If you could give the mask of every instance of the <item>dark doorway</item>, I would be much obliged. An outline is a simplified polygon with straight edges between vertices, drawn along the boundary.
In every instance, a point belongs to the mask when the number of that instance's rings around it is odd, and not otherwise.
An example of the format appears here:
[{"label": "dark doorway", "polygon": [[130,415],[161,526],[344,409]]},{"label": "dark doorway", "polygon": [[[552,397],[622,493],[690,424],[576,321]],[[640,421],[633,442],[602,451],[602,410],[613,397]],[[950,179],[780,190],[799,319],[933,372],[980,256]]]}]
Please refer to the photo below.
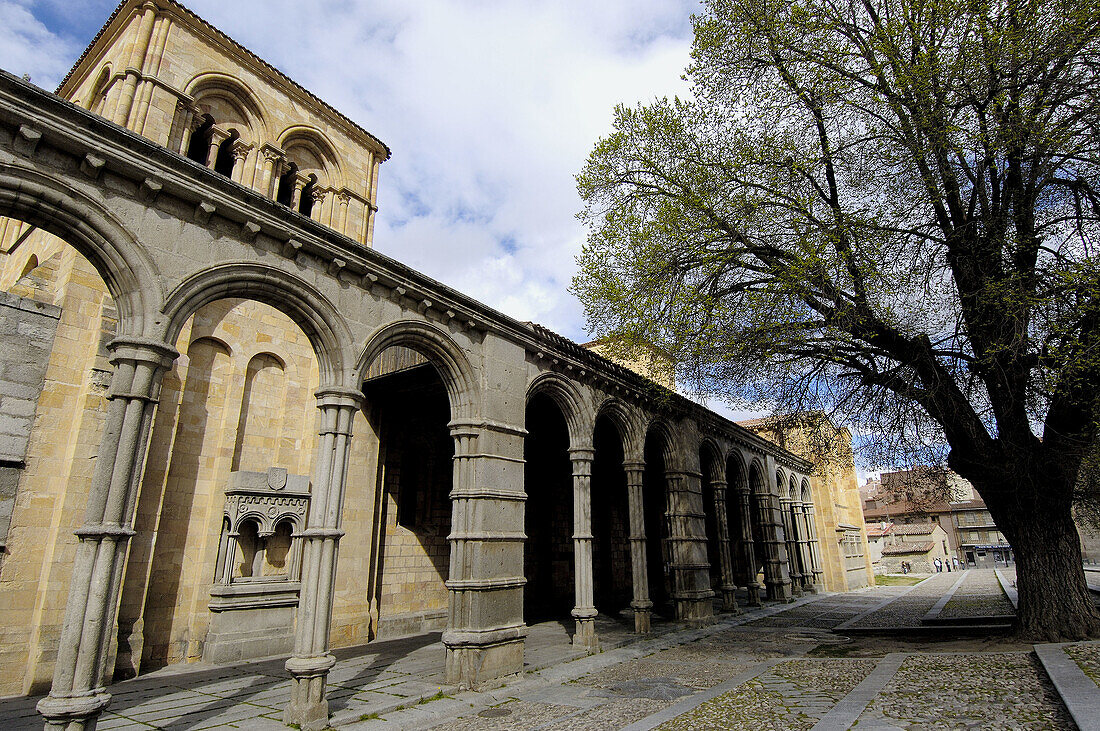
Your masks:
[{"label": "dark doorway", "polygon": [[527,537],[524,554],[524,571],[527,581],[524,593],[524,616],[527,624],[568,616],[574,605],[572,464],[569,453],[569,435],[564,416],[555,402],[544,394],[536,394],[529,400],[526,411],[525,466],[525,487],[527,498],[525,513],[525,529]]},{"label": "dark doorway", "polygon": [[593,444],[595,450],[592,471],[591,506],[593,541],[593,565],[595,606],[602,614],[615,615],[629,606],[632,596],[632,571],[629,540],[629,506],[626,477],[623,467],[624,451],[620,434],[612,422],[605,417],[597,418]]}]

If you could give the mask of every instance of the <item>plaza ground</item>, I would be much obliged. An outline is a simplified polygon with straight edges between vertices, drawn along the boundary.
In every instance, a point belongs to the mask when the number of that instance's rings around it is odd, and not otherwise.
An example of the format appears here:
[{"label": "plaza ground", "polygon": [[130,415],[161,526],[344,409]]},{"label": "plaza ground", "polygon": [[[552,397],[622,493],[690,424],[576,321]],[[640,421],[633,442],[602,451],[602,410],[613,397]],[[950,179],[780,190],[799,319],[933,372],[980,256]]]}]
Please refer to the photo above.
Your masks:
[{"label": "plaza ground", "polygon": [[[691,729],[1100,729],[1100,642],[1039,646],[1018,642],[1007,631],[1014,609],[1012,568],[936,574],[912,586],[904,582],[845,594],[811,595],[790,604],[770,604],[735,615],[720,615],[712,625],[690,629],[666,622],[656,622],[653,635],[639,640],[624,619],[600,617],[603,651],[587,657],[569,645],[570,622],[549,622],[531,627],[524,673],[492,691],[466,692],[445,686],[441,672],[444,649],[437,634],[374,643],[336,653],[340,660],[328,678],[333,727],[368,731],[396,729],[570,729],[686,730]],[[112,686],[113,700],[98,729],[284,729],[280,716],[292,682],[278,659],[228,666],[178,665]],[[41,729],[32,698],[0,699],[3,729]],[[1100,590],[1100,573],[1089,573],[1090,581]]]}]

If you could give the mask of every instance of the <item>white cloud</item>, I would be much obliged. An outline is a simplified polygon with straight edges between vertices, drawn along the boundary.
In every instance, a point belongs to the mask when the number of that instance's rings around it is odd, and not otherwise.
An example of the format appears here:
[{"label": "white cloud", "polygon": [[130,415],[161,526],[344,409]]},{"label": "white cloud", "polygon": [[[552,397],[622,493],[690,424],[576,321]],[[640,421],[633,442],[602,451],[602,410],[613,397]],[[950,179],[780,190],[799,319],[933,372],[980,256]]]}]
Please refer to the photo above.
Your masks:
[{"label": "white cloud", "polygon": [[[586,0],[528,3],[517,0],[379,0],[371,3],[191,0],[191,9],[384,140],[394,153],[382,168],[375,239],[377,249],[518,319],[537,321],[577,340],[586,339],[580,305],[567,291],[585,233],[575,216],[581,206],[573,179],[599,135],[610,132],[612,109],[619,101],[630,104],[686,90],[680,77],[689,59],[691,32],[689,18],[697,3],[686,0],[618,0],[595,3]],[[113,5],[103,1],[100,16],[84,5],[78,15],[66,14],[56,0],[0,1],[0,65],[16,73],[27,72],[48,89],[60,79]]]},{"label": "white cloud", "polygon": [[25,4],[13,2],[0,2],[0,68],[18,76],[29,75],[33,82],[52,91],[70,67],[82,49],[78,42],[57,33],[38,20]]}]

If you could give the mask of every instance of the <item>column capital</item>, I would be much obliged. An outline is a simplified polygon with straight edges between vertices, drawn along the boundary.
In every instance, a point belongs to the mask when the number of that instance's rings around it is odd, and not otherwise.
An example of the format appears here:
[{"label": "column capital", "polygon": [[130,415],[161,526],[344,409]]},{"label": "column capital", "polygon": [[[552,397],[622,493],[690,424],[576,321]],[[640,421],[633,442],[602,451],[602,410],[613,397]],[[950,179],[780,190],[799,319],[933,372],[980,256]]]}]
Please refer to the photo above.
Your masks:
[{"label": "column capital", "polygon": [[567,450],[573,463],[580,462],[593,462],[595,453],[592,447],[572,447]]},{"label": "column capital", "polygon": [[246,158],[253,148],[254,144],[247,143],[240,139],[237,139],[232,146],[232,152],[236,160],[240,161]]},{"label": "column capital", "polygon": [[323,386],[314,393],[318,403],[318,408],[340,407],[358,410],[363,407],[364,397],[360,389],[337,386]]},{"label": "column capital", "polygon": [[172,346],[158,339],[135,336],[119,336],[108,342],[107,347],[111,354],[109,361],[116,365],[121,361],[126,361],[147,363],[162,368],[169,368],[178,356],[178,351]]},{"label": "column capital", "polygon": [[644,471],[646,464],[644,461],[638,460],[634,461],[628,460],[624,460],[622,464],[624,471]]},{"label": "column capital", "polygon": [[260,147],[261,154],[268,160],[272,161],[272,162],[285,159],[286,153],[281,149],[266,143]]}]

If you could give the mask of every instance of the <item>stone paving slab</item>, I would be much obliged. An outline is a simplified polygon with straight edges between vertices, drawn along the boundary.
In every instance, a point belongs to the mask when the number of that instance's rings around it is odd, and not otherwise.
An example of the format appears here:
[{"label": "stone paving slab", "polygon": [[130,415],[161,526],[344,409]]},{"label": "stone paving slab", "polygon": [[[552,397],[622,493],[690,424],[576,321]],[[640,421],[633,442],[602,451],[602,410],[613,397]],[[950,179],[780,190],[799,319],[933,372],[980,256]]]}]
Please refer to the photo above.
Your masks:
[{"label": "stone paving slab", "polygon": [[868,728],[883,728],[884,724],[901,729],[1074,729],[1073,721],[1034,653],[1027,652],[977,654],[957,653],[909,655],[851,728],[862,730]]},{"label": "stone paving slab", "polygon": [[972,569],[964,572],[962,582],[951,595],[936,618],[937,620],[960,619],[970,619],[976,617],[1002,617],[1015,615],[1015,609],[1003,591],[995,570],[987,569]]},{"label": "stone paving slab", "polygon": [[1082,731],[1100,731],[1100,688],[1097,680],[1098,660],[1100,660],[1100,643],[1091,642],[1074,645],[1056,644],[1040,644],[1035,646],[1035,652],[1078,727]]}]

